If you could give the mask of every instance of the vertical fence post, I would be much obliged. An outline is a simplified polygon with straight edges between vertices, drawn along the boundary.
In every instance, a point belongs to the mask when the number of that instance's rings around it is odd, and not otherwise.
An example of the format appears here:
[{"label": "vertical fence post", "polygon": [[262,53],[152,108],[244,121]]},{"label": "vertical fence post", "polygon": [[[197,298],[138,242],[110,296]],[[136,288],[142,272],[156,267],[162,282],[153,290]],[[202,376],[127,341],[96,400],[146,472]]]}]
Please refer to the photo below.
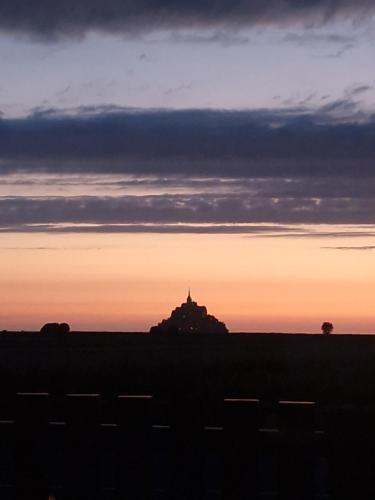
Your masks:
[{"label": "vertical fence post", "polygon": [[16,434],[15,429],[14,420],[1,420],[0,423],[0,499],[15,499],[15,493],[16,481],[15,472],[15,440]]},{"label": "vertical fence post", "polygon": [[47,450],[48,409],[49,395],[46,393],[16,393],[16,417],[15,421],[16,431],[16,500],[48,500],[48,470],[47,465],[48,461]]},{"label": "vertical fence post", "polygon": [[352,407],[333,408],[326,412],[326,449],[329,471],[330,494],[333,500],[358,500],[375,498],[375,480],[374,476],[375,464],[375,414],[374,409]]},{"label": "vertical fence post", "polygon": [[259,490],[258,486],[259,449],[259,436],[260,416],[259,399],[224,399],[224,465],[225,469],[224,488],[224,496],[225,500],[231,500],[258,499]]},{"label": "vertical fence post", "polygon": [[100,398],[99,394],[68,394],[66,397],[66,421],[67,425],[66,434],[65,465],[65,475],[64,496],[65,500],[79,500],[86,499],[101,500],[101,492],[98,441]]},{"label": "vertical fence post", "polygon": [[147,500],[151,498],[151,492],[152,484],[151,480],[152,468],[151,425],[151,409],[152,397],[147,395],[120,395],[117,399],[117,430],[118,434],[117,445],[118,449],[117,454],[117,483],[119,498],[125,500]]},{"label": "vertical fence post", "polygon": [[315,403],[311,402],[287,401],[280,401],[278,409],[279,423],[278,483],[279,489],[279,498],[283,500],[309,500],[314,498],[316,466],[315,425]]},{"label": "vertical fence post", "polygon": [[205,484],[204,480],[205,468],[203,457],[203,436],[204,432],[203,417],[199,402],[192,398],[185,398],[184,395],[175,394],[172,401],[171,416],[171,480],[169,492],[169,498],[175,500],[201,500],[205,498]]}]

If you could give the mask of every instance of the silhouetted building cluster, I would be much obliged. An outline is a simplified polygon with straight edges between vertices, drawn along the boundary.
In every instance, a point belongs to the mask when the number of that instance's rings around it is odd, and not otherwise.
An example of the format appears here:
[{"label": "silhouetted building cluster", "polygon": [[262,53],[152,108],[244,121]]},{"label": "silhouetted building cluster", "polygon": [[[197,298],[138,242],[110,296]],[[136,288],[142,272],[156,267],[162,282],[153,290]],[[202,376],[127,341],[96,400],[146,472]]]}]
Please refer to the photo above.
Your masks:
[{"label": "silhouetted building cluster", "polygon": [[205,306],[200,306],[194,301],[191,299],[190,290],[186,301],[172,311],[171,316],[167,319],[162,320],[157,326],[153,326],[150,330],[150,333],[183,334],[197,334],[201,333],[214,334],[221,334],[228,333],[228,329],[224,323],[220,321],[212,315],[207,314],[207,310]]},{"label": "silhouetted building cluster", "polygon": [[66,334],[70,332],[70,328],[69,324],[65,323],[47,323],[41,328],[40,333],[47,335],[57,335]]}]

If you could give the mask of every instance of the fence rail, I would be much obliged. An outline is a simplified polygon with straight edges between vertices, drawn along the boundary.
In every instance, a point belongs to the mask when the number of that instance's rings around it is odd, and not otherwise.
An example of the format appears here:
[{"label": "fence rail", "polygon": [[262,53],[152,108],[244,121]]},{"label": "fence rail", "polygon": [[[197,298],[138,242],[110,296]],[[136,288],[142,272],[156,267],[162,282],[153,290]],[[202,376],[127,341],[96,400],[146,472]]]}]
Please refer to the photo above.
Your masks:
[{"label": "fence rail", "polygon": [[275,499],[286,500],[372,500],[375,496],[375,408],[338,407],[334,408],[322,407],[312,402],[292,401],[264,402],[257,399],[229,398],[222,401],[215,425],[206,422],[199,403],[181,395],[163,403],[148,395],[119,395],[110,397],[97,394],[79,394],[53,395],[45,393],[18,393],[12,398],[11,413],[0,421],[0,498],[23,500],[83,500],[121,499],[132,500],[215,500]]}]

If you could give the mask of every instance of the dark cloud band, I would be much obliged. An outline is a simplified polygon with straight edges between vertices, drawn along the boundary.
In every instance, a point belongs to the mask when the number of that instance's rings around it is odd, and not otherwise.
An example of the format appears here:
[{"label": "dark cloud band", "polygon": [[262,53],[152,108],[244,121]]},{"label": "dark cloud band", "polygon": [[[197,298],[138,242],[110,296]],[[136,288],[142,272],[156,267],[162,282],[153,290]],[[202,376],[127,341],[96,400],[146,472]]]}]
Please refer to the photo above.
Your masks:
[{"label": "dark cloud band", "polygon": [[[121,173],[163,175],[179,174],[236,177],[257,177],[299,175],[362,175],[374,173],[375,146],[375,117],[354,114],[351,99],[330,104],[314,112],[303,109],[248,111],[226,111],[192,110],[179,111],[157,110],[149,111],[118,108],[80,108],[69,114],[53,111],[36,112],[26,119],[0,119],[0,173],[19,169],[52,172]],[[348,111],[351,118],[341,115]]]},{"label": "dark cloud band", "polygon": [[374,5],[372,0],[249,0],[73,0],[54,2],[47,0],[2,0],[0,8],[0,29],[10,32],[22,32],[44,38],[55,38],[61,36],[78,36],[90,30],[97,30],[115,33],[130,33],[169,28],[187,27],[263,25],[273,23],[291,23],[295,22],[322,23],[337,16],[356,17],[368,16],[374,12]]},{"label": "dark cloud band", "polygon": [[277,198],[264,195],[207,195],[178,195],[99,197],[92,196],[80,197],[54,197],[46,198],[8,197],[0,198],[0,225],[4,227],[21,227],[26,225],[81,224],[107,225],[124,224],[132,225],[143,224],[163,225],[168,224],[241,224],[267,223],[290,224],[375,224],[375,199],[368,199],[331,197],[319,199],[311,197],[281,197]]}]

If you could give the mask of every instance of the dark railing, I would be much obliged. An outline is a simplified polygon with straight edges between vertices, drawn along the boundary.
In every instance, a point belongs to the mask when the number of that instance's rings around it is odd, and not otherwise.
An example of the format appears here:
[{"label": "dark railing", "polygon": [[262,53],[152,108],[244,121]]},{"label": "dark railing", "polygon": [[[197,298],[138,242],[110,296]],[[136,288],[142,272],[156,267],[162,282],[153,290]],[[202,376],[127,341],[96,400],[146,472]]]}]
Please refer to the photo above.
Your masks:
[{"label": "dark railing", "polygon": [[122,499],[133,500],[214,500],[276,499],[289,500],[371,500],[375,498],[375,411],[370,408],[338,407],[329,409],[310,402],[280,401],[272,403],[251,399],[224,399],[215,425],[205,423],[199,402],[181,396],[172,398],[163,405],[148,395],[101,396],[97,394],[72,394],[55,396],[44,393],[19,393],[13,398],[13,417],[0,422],[0,499],[35,500],[59,499],[70,500]]}]

